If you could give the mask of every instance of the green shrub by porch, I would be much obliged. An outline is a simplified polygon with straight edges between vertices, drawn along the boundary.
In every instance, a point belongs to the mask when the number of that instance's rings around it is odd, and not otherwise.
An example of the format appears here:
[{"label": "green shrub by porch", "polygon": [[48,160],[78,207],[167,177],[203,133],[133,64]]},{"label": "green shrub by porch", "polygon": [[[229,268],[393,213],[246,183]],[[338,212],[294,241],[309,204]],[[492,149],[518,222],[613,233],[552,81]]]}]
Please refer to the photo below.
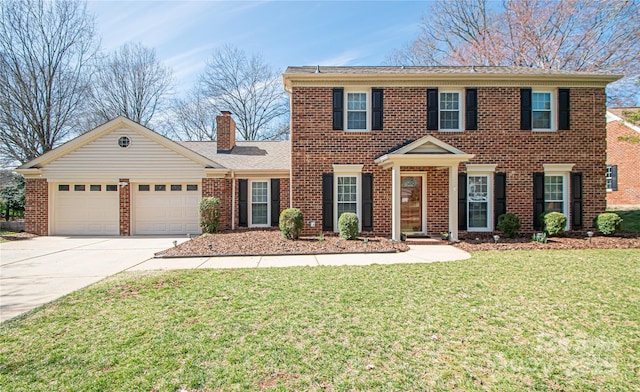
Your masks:
[{"label": "green shrub by porch", "polygon": [[212,233],[217,232],[220,228],[220,219],[221,213],[219,207],[221,203],[220,199],[215,197],[208,197],[201,200],[199,209],[200,211],[200,224],[201,228],[204,233]]},{"label": "green shrub by porch", "polygon": [[285,238],[293,240],[297,240],[299,237],[303,227],[303,215],[301,211],[297,208],[289,208],[282,211],[279,217],[279,228]]},{"label": "green shrub by porch", "polygon": [[512,213],[501,214],[498,218],[497,229],[503,231],[506,237],[510,238],[514,238],[519,232],[521,226],[521,222],[519,217]]},{"label": "green shrub by porch", "polygon": [[359,234],[359,221],[357,216],[355,213],[345,212],[340,216],[338,220],[339,234],[340,237],[348,240],[357,238]]},{"label": "green shrub by porch", "polygon": [[619,230],[623,221],[621,217],[615,213],[607,212],[609,213],[602,213],[598,215],[594,218],[594,225],[601,233],[605,235],[609,235],[613,234]]},{"label": "green shrub by porch", "polygon": [[544,226],[544,232],[546,232],[548,236],[564,236],[567,221],[567,217],[563,214],[559,212],[549,212],[541,215],[541,220]]}]

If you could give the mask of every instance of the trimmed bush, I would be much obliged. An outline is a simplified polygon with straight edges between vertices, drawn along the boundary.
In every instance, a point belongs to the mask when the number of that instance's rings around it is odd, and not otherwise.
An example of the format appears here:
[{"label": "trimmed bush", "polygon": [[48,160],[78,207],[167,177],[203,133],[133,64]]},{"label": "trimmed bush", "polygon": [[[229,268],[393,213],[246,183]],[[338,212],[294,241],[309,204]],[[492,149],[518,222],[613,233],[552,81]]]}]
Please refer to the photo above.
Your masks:
[{"label": "trimmed bush", "polygon": [[561,213],[557,212],[550,212],[542,214],[541,220],[544,226],[544,232],[549,236],[562,236],[564,235],[567,219],[565,215]]},{"label": "trimmed bush", "polygon": [[221,202],[219,198],[213,197],[208,197],[201,200],[199,209],[200,211],[200,224],[201,228],[204,233],[212,233],[217,232],[220,228],[220,218],[221,214],[220,207]]},{"label": "trimmed bush", "polygon": [[357,238],[359,234],[359,221],[357,215],[354,213],[344,212],[339,218],[338,222],[339,232],[339,236],[344,239],[348,240]]},{"label": "trimmed bush", "polygon": [[519,232],[520,226],[521,228],[521,223],[520,218],[516,215],[512,213],[506,213],[499,216],[497,226],[498,230],[503,231],[506,237],[510,238],[514,238]]},{"label": "trimmed bush", "polygon": [[605,235],[609,235],[613,234],[619,230],[623,219],[618,215],[614,213],[609,212],[605,212],[598,215],[594,218],[594,225],[601,233]]},{"label": "trimmed bush", "polygon": [[279,217],[279,228],[285,238],[292,240],[297,240],[299,237],[302,230],[304,221],[302,212],[296,208],[289,208],[282,211]]}]

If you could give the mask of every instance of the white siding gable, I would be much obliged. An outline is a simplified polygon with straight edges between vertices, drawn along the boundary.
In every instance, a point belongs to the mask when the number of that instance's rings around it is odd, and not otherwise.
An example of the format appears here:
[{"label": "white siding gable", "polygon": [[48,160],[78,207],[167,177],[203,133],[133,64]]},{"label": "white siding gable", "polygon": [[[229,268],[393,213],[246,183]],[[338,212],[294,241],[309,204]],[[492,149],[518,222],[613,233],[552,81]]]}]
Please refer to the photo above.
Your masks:
[{"label": "white siding gable", "polygon": [[[131,182],[176,181],[200,181],[205,175],[204,166],[164,146],[133,129],[123,126],[100,137],[50,162],[43,167],[43,176],[47,178],[49,182],[72,181],[116,181],[120,178],[128,178]],[[127,136],[131,142],[127,148],[123,148],[118,145],[118,139],[122,136]]]}]

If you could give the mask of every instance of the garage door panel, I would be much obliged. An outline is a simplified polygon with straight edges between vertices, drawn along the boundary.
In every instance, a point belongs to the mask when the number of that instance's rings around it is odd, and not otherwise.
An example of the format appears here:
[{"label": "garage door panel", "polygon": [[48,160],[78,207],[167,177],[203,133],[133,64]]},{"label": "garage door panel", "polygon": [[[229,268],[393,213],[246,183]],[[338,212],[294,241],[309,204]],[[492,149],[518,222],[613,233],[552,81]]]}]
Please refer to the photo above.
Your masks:
[{"label": "garage door panel", "polygon": [[[118,192],[106,191],[106,187],[102,186],[100,191],[74,191],[74,184],[70,184],[69,191],[60,191],[58,186],[53,186],[54,197],[52,234],[57,235],[119,235],[119,197]],[[85,184],[85,189],[89,189],[89,184]]]},{"label": "garage door panel", "polygon": [[136,234],[196,234],[200,232],[198,207],[201,199],[200,192],[186,191],[186,183],[182,187],[183,191],[170,191],[170,184],[166,184],[165,191],[155,191],[155,184],[149,184],[150,191],[139,191],[139,186],[134,186],[135,210],[133,214],[135,221],[134,225]]}]

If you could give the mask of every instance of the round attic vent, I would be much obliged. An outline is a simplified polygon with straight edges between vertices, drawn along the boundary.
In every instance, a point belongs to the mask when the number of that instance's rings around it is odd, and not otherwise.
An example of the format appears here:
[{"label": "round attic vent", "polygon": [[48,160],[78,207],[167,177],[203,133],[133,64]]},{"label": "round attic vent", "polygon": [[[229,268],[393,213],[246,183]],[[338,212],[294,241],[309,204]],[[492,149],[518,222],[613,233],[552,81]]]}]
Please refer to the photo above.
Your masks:
[{"label": "round attic vent", "polygon": [[125,148],[129,147],[130,143],[130,139],[126,136],[121,136],[118,140],[118,144],[121,148]]}]

